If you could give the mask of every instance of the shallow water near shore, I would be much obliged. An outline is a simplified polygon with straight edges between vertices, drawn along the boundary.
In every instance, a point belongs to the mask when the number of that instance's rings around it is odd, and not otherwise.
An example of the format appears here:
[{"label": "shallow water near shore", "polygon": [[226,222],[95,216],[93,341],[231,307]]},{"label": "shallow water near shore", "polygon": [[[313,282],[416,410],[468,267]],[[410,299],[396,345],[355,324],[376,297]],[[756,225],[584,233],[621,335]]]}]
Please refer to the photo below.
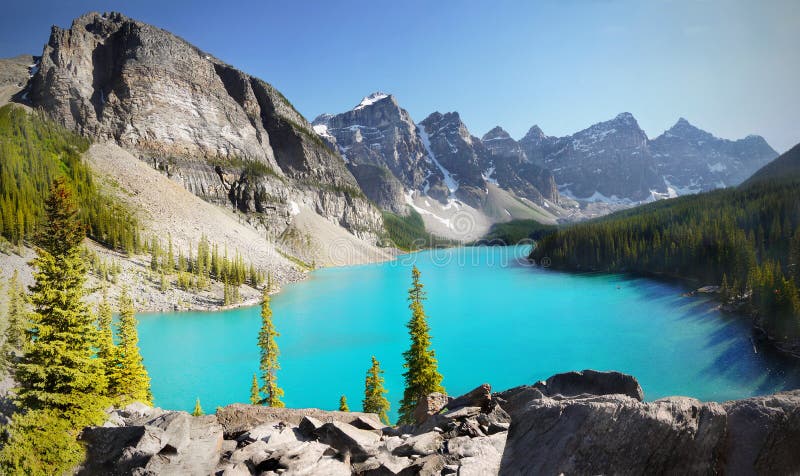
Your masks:
[{"label": "shallow water near shore", "polygon": [[[526,265],[527,246],[510,247],[472,247],[414,253],[386,263],[316,270],[305,282],[288,285],[272,299],[273,319],[279,333],[280,359],[279,384],[285,391],[286,406],[337,409],[340,395],[345,394],[352,410],[360,410],[365,376],[372,354],[382,363],[394,420],[403,389],[402,353],[408,346],[406,323],[410,315],[406,302],[412,264],[419,266],[429,299],[425,303],[436,353],[448,394],[458,395],[488,381],[496,391],[534,382],[559,372],[584,369],[617,370],[637,376],[649,401],[674,394],[719,402],[800,387],[800,363],[754,344],[747,319],[717,312],[714,303],[702,297],[683,297],[685,290],[677,284],[619,275],[568,274]],[[252,374],[258,370],[257,334],[261,323],[259,306],[218,312],[182,312],[139,314],[139,334],[142,353],[151,377],[155,406],[191,411],[198,396],[206,412],[231,403],[248,401]]]}]

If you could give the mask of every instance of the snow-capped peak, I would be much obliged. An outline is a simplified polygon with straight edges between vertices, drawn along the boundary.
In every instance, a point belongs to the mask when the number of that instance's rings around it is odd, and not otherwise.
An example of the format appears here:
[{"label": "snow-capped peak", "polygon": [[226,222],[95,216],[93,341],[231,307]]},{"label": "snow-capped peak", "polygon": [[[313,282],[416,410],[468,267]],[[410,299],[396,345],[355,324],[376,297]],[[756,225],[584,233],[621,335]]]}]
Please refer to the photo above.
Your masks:
[{"label": "snow-capped peak", "polygon": [[381,92],[375,92],[367,96],[362,99],[358,106],[355,107],[354,110],[358,110],[371,105],[390,96],[388,94]]}]

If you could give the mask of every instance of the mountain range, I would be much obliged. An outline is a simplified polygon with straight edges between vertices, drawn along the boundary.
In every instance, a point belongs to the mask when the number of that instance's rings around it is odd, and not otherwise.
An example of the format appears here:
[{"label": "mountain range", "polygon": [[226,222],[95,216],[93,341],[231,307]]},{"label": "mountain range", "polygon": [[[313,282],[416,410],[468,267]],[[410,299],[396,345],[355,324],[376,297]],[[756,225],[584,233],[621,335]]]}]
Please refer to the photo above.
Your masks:
[{"label": "mountain range", "polygon": [[630,112],[564,137],[547,136],[536,124],[517,142],[499,125],[479,138],[471,134],[457,112],[434,112],[417,124],[392,95],[378,92],[367,96],[352,110],[337,114],[322,114],[313,121],[315,131],[346,158],[349,168],[369,198],[384,209],[399,213],[412,201],[408,194],[427,196],[444,204],[455,199],[479,210],[485,205],[489,184],[493,184],[521,199],[530,207],[541,208],[558,218],[565,218],[574,204],[597,202],[623,206],[736,185],[778,155],[759,135],[733,141],[718,138],[680,118],[675,125],[656,138],[650,140]]},{"label": "mountain range", "polygon": [[[547,136],[538,125],[517,141],[498,125],[480,138],[472,134],[457,112],[435,112],[416,123],[393,95],[379,92],[367,96],[348,112],[321,115],[309,123],[279,91],[261,79],[250,76],[168,32],[117,13],[91,13],[76,19],[68,29],[54,27],[41,55],[26,69],[26,57],[0,65],[17,87],[22,70],[30,74],[15,100],[39,109],[63,125],[97,141],[114,143],[207,201],[233,209],[272,240],[308,235],[328,224],[373,247],[385,236],[381,210],[400,215],[418,212],[431,232],[464,241],[481,237],[493,223],[517,219],[532,219],[545,223],[578,220],[644,202],[738,184],[778,155],[761,136],[751,136],[734,141],[717,138],[680,118],[672,128],[650,140],[629,112],[565,137]],[[299,222],[316,224],[300,231]]]}]

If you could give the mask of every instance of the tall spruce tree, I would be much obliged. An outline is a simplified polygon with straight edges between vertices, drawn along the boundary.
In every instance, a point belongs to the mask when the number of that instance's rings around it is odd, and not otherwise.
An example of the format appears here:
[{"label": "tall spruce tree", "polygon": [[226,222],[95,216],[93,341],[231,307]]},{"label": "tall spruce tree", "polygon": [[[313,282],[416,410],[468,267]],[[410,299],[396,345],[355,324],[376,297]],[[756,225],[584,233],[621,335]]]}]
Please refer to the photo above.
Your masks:
[{"label": "tall spruce tree", "polygon": [[387,392],[384,386],[383,370],[381,369],[379,361],[372,355],[372,364],[367,372],[365,380],[365,390],[364,399],[362,403],[363,412],[376,413],[384,423],[389,424],[388,413],[390,407],[390,403],[384,396]]},{"label": "tall spruce tree", "polygon": [[400,405],[398,422],[402,424],[414,422],[413,413],[419,399],[427,394],[435,392],[445,393],[444,388],[441,383],[443,378],[439,372],[435,353],[431,348],[431,340],[429,327],[423,306],[423,302],[426,298],[424,287],[420,280],[420,272],[415,265],[412,270],[412,286],[408,292],[410,302],[409,307],[412,312],[412,317],[407,325],[411,341],[411,347],[403,354],[405,361],[404,366],[407,370],[403,375],[405,382],[405,390]]},{"label": "tall spruce tree", "polygon": [[261,388],[261,392],[264,396],[262,403],[271,407],[283,407],[284,405],[280,398],[284,395],[283,390],[277,385],[277,372],[280,368],[278,361],[279,350],[276,339],[280,334],[276,330],[272,320],[272,312],[270,308],[270,299],[269,290],[265,288],[262,295],[262,308],[261,312],[262,324],[259,334],[258,342],[260,349],[260,364],[261,378],[264,384]]},{"label": "tall spruce tree", "polygon": [[2,363],[5,369],[10,368],[10,363],[14,360],[17,353],[22,349],[26,339],[26,302],[27,296],[22,286],[19,281],[18,273],[15,269],[12,275],[8,282],[7,297],[7,325],[5,331],[5,338],[3,346],[2,359]]},{"label": "tall spruce tree", "polygon": [[84,424],[99,417],[99,412],[106,403],[104,396],[107,384],[101,361],[93,357],[97,332],[91,314],[83,300],[87,268],[81,253],[81,244],[85,230],[78,220],[77,211],[71,191],[62,177],[54,181],[45,204],[46,217],[45,224],[38,237],[37,257],[33,260],[35,285],[30,289],[33,310],[30,314],[30,327],[22,358],[16,365],[15,373],[18,384],[17,402],[20,407],[30,410],[55,410],[77,424]]},{"label": "tall spruce tree", "polygon": [[117,333],[119,344],[116,349],[116,366],[112,385],[113,395],[117,397],[120,404],[124,404],[135,401],[152,404],[152,396],[150,388],[150,379],[143,362],[138,345],[138,335],[136,327],[137,323],[132,299],[128,295],[127,290],[123,288],[119,301],[119,319],[117,323]]},{"label": "tall spruce tree", "polygon": [[97,357],[102,363],[107,378],[109,383],[109,395],[113,390],[113,380],[115,375],[116,357],[116,347],[114,343],[112,326],[113,320],[112,308],[108,300],[107,289],[104,289],[102,299],[98,305],[97,312],[97,326],[98,330],[97,353]]},{"label": "tall spruce tree", "polygon": [[257,375],[254,372],[253,376],[250,391],[250,403],[253,405],[260,405],[262,398],[261,400],[260,392]]}]

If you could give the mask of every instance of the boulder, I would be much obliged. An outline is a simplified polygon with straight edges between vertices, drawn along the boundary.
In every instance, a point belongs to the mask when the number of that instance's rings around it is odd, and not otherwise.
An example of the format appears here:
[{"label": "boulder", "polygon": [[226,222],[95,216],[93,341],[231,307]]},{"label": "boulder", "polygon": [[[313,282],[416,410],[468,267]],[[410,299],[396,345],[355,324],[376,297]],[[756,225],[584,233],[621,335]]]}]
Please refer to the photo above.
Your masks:
[{"label": "boulder", "polygon": [[300,422],[298,428],[301,433],[302,434],[307,437],[313,437],[318,429],[324,424],[315,418],[308,416],[304,416]]},{"label": "boulder", "polygon": [[287,474],[326,475],[336,476],[340,475],[344,476],[351,474],[349,465],[337,451],[327,445],[318,442],[310,441],[297,444],[287,444],[272,453],[269,460],[255,470],[260,471],[271,471],[285,469]]},{"label": "boulder", "polygon": [[355,412],[326,411],[318,409],[293,409],[241,404],[233,404],[217,410],[217,419],[222,426],[226,438],[235,438],[264,423],[279,421],[283,422],[290,426],[298,426],[305,416],[314,418],[324,423],[329,422],[340,422],[351,424],[358,419],[370,420],[375,425],[383,427],[378,416],[374,414]]},{"label": "boulder", "polygon": [[725,446],[726,473],[732,475],[783,474],[792,471],[800,472],[800,390],[761,397],[757,397],[724,403],[724,407],[727,413],[728,430]]},{"label": "boulder", "polygon": [[362,430],[348,424],[334,421],[326,423],[316,430],[315,434],[320,442],[327,444],[341,453],[349,456],[353,462],[360,462],[377,453],[376,447],[380,441],[380,437],[374,433],[366,430]]},{"label": "boulder", "polygon": [[703,403],[691,398],[676,397],[645,403],[624,395],[614,394],[600,396],[534,399],[529,402],[527,408],[513,416],[502,462],[501,474],[707,474],[721,471],[726,415],[722,406],[715,403]]},{"label": "boulder", "polygon": [[210,474],[216,466],[221,455],[223,437],[222,428],[218,425],[214,416],[192,417],[184,412],[167,412],[152,419],[143,425],[116,427],[91,427],[84,430],[80,438],[87,446],[87,461],[77,473],[86,475],[125,474],[136,472],[147,474]]},{"label": "boulder", "polygon": [[435,392],[422,397],[419,400],[413,414],[417,425],[424,423],[430,416],[438,413],[450,403],[453,399],[442,393]]},{"label": "boulder", "polygon": [[444,441],[444,437],[440,434],[436,432],[429,432],[419,435],[410,437],[394,448],[390,450],[393,454],[400,456],[408,456],[415,455],[426,456],[439,452]]},{"label": "boulder", "polygon": [[[448,441],[448,450],[450,455],[458,458],[460,464],[458,475],[477,476],[491,474],[498,474],[506,441],[506,433],[499,433],[495,435],[475,438],[464,436],[453,438]],[[532,471],[525,474],[538,474]]]},{"label": "boulder", "polygon": [[592,370],[583,370],[557,374],[542,382],[533,385],[547,396],[553,396],[560,395],[564,397],[583,395],[602,395],[621,394],[643,402],[643,391],[635,377],[619,372],[604,372]]},{"label": "boulder", "polygon": [[492,400],[491,386],[488,384],[482,384],[482,385],[474,389],[467,393],[452,400],[447,405],[447,409],[452,410],[464,407],[479,407],[484,411],[489,411]]}]

